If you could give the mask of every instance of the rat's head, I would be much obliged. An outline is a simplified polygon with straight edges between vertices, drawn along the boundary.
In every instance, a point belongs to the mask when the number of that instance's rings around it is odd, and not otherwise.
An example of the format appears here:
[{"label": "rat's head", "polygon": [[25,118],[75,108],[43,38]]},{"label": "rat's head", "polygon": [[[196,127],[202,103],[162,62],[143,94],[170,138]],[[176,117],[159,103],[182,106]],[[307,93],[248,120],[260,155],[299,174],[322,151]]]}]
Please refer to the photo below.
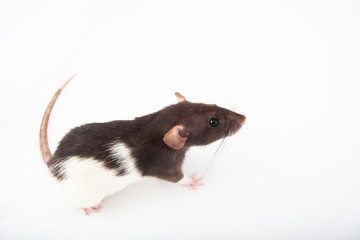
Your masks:
[{"label": "rat's head", "polygon": [[213,105],[189,102],[179,93],[175,93],[178,99],[178,103],[167,108],[169,116],[173,125],[172,126],[165,135],[163,140],[168,146],[174,149],[180,149],[184,146],[202,145],[206,145],[225,137],[232,135],[238,131],[245,122],[246,117],[245,116],[229,110]]}]

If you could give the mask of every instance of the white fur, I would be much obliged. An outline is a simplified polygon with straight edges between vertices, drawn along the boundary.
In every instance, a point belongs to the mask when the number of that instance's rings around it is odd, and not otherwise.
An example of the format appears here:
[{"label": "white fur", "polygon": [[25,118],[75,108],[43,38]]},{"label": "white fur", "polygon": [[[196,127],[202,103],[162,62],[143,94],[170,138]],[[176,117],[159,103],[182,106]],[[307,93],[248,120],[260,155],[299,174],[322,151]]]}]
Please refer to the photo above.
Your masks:
[{"label": "white fur", "polygon": [[122,166],[126,169],[126,174],[123,176],[117,176],[117,171],[106,168],[103,163],[91,158],[82,159],[78,157],[73,157],[64,162],[64,166],[65,178],[57,183],[60,189],[64,194],[65,199],[73,206],[81,208],[88,208],[100,205],[104,198],[119,191],[132,183],[141,179],[142,178],[134,163],[134,160],[131,156],[130,150],[124,143],[117,143],[110,146],[112,154],[120,159],[124,159],[121,162]]}]

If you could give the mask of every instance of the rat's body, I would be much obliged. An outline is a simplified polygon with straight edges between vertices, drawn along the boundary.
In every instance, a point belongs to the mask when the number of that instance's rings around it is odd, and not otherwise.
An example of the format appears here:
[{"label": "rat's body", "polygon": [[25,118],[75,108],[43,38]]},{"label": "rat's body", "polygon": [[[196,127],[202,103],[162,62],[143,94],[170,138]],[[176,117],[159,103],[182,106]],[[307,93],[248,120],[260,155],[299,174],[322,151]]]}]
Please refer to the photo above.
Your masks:
[{"label": "rat's body", "polygon": [[183,176],[182,167],[186,152],[193,145],[205,145],[235,133],[240,129],[245,120],[244,116],[216,106],[189,102],[180,94],[176,93],[179,103],[167,107],[157,112],[131,120],[86,124],[71,130],[61,141],[52,157],[48,148],[46,134],[47,122],[52,108],[61,89],[54,96],[45,113],[40,133],[40,142],[43,157],[58,185],[65,193],[72,205],[85,209],[86,214],[89,210],[97,210],[103,199],[132,183],[146,177],[153,177],[173,182],[181,183],[191,188],[201,185],[199,178]]}]

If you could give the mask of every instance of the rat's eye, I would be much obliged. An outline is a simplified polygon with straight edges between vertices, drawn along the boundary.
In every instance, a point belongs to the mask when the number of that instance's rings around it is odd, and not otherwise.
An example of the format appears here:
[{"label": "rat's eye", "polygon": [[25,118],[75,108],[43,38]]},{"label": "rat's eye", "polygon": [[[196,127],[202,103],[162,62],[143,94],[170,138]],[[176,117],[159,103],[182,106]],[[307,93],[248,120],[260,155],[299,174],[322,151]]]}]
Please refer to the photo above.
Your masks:
[{"label": "rat's eye", "polygon": [[220,121],[216,118],[212,118],[211,120],[210,118],[209,124],[211,127],[215,127],[218,126],[219,122]]}]

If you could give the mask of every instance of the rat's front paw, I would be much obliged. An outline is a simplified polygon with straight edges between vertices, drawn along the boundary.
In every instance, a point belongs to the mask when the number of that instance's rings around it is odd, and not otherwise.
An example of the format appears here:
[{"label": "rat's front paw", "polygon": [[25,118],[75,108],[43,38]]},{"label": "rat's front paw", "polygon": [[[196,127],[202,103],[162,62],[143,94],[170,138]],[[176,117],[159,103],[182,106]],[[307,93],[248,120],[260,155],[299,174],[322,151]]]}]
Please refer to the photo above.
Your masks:
[{"label": "rat's front paw", "polygon": [[198,186],[201,186],[205,184],[200,181],[202,181],[204,177],[196,178],[197,173],[196,175],[196,173],[189,177],[185,175],[184,176],[178,183],[183,185],[191,189],[196,190]]}]

